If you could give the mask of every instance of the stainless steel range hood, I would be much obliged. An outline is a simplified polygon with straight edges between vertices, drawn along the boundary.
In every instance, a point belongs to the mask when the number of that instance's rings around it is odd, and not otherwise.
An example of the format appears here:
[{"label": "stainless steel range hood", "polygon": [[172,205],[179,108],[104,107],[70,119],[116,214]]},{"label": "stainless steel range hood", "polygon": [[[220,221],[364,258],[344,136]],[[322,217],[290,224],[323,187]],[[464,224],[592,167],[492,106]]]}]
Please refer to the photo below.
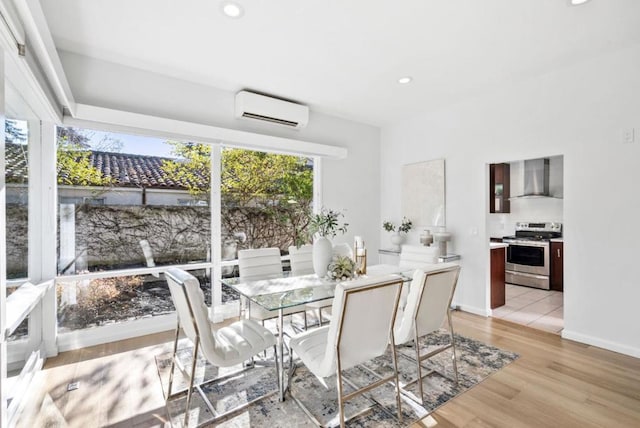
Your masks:
[{"label": "stainless steel range hood", "polygon": [[524,193],[518,196],[512,197],[509,199],[528,198],[555,197],[549,194],[549,158],[540,158],[538,159],[530,159],[524,161]]}]

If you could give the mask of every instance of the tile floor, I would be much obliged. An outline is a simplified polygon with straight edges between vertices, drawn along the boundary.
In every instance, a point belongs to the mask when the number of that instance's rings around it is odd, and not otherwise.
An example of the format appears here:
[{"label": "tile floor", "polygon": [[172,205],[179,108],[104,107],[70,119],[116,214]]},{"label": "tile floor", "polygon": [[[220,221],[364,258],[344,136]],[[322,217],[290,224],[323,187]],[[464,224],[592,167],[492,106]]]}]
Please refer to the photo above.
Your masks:
[{"label": "tile floor", "polygon": [[563,328],[563,293],[558,291],[544,290],[510,284],[506,284],[506,304],[493,310],[492,316],[498,318],[535,328],[552,332],[559,334]]}]

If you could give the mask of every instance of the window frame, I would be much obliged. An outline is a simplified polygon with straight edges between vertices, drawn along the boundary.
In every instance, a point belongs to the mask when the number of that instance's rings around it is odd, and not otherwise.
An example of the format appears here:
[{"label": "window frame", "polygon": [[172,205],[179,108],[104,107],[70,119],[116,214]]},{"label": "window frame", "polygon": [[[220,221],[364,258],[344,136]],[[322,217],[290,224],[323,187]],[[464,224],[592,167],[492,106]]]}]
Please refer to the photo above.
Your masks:
[{"label": "window frame", "polygon": [[[237,260],[221,261],[221,170],[222,147],[227,147],[313,158],[313,212],[319,212],[322,202],[321,169],[322,157],[318,155],[314,156],[307,153],[298,153],[290,150],[272,149],[259,146],[253,147],[249,145],[224,142],[197,141],[211,146],[210,160],[211,164],[210,214],[211,222],[211,260],[207,262],[146,268],[139,268],[67,275],[55,275],[56,284],[60,282],[160,273],[170,267],[177,267],[187,270],[210,269],[212,273],[211,288],[212,304],[210,308],[210,317],[213,322],[219,322],[226,318],[237,316],[238,310],[237,303],[222,305],[221,278],[221,267],[237,265]],[[61,333],[57,333],[57,309],[54,305],[57,344],[59,352],[76,349],[117,340],[122,340],[168,330],[175,328],[175,314],[160,315],[150,318],[119,322],[112,325],[101,326]],[[101,123],[97,128],[95,123],[76,119],[70,119],[57,126],[71,126],[84,129],[118,133],[132,133],[116,124]],[[150,131],[144,135],[176,140],[176,135]],[[142,131],[138,129],[134,135],[142,135]],[[127,328],[117,328],[126,323]],[[283,256],[282,260],[288,260],[289,256]]]}]

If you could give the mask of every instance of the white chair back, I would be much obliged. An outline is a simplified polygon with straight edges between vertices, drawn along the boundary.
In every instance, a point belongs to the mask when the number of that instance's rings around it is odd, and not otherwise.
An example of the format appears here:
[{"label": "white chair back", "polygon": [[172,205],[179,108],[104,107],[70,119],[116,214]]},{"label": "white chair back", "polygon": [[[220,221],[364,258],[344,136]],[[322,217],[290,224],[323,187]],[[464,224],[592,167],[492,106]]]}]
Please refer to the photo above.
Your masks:
[{"label": "white chair back", "polygon": [[397,344],[405,343],[415,338],[415,329],[417,325],[418,338],[441,328],[449,309],[459,276],[460,266],[450,263],[432,265],[428,271],[417,269],[414,275],[407,300],[402,316],[398,315],[398,320],[394,331]]},{"label": "white chair back", "polygon": [[354,258],[353,251],[349,244],[345,243],[340,243],[342,244],[334,244],[333,247],[333,256],[337,256],[348,257],[352,259]]},{"label": "white chair back", "polygon": [[217,345],[215,342],[215,337],[212,333],[211,326],[208,315],[208,309],[204,300],[204,294],[197,279],[192,275],[178,268],[170,268],[165,271],[165,275],[174,304],[176,308],[178,318],[186,336],[195,344],[199,338],[200,344],[200,349],[205,357],[214,364],[218,366],[225,366],[225,360],[217,351]]},{"label": "white chair back", "polygon": [[333,317],[329,327],[327,344],[323,364],[325,373],[335,373],[338,352],[342,371],[381,355],[386,351],[391,335],[402,283],[401,277],[394,275],[387,275],[372,278],[367,278],[338,284],[335,290],[334,302],[332,308]]},{"label": "white chair back", "polygon": [[247,249],[238,251],[239,274],[242,279],[262,278],[270,276],[282,275],[282,266],[280,252],[279,248],[261,248],[259,249]]},{"label": "white chair back", "polygon": [[430,265],[438,263],[439,249],[438,247],[432,247],[409,245],[402,245],[400,256],[399,267],[405,269],[428,269]]},{"label": "white chair back", "polygon": [[314,272],[313,265],[313,246],[309,244],[298,247],[294,246],[289,247],[290,262],[292,275],[300,275],[311,274]]}]

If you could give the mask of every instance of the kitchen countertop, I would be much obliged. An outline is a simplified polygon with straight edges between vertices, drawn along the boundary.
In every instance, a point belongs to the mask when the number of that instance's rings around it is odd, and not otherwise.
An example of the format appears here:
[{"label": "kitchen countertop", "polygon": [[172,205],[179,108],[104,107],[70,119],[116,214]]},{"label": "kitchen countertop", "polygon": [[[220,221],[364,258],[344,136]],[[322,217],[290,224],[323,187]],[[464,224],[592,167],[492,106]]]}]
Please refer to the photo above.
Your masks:
[{"label": "kitchen countertop", "polygon": [[563,242],[563,238],[552,238],[551,237],[550,242]]},{"label": "kitchen countertop", "polygon": [[509,246],[509,245],[505,243],[491,242],[490,243],[490,249],[492,249],[505,248]]}]

